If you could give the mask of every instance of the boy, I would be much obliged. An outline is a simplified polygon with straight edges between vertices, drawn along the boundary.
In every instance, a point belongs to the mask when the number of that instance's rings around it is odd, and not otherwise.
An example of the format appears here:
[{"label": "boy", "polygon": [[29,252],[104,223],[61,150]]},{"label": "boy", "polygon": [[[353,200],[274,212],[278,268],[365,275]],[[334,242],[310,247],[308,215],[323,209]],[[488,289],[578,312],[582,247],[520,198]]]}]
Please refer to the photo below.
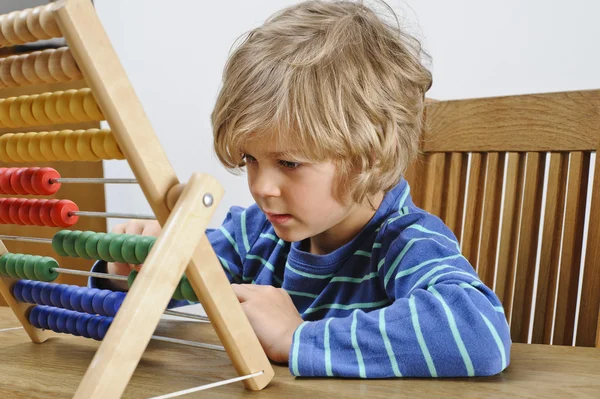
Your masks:
[{"label": "boy", "polygon": [[[267,355],[275,362],[288,362],[291,373],[298,376],[387,377],[444,377],[493,375],[508,366],[511,341],[502,305],[492,291],[481,283],[469,262],[462,256],[455,235],[437,218],[416,207],[402,175],[417,153],[425,93],[431,86],[431,73],[421,65],[419,43],[382,19],[361,3],[308,1],[280,11],[251,33],[227,61],[222,88],[212,115],[215,152],[228,169],[246,168],[250,190],[256,203],[248,208],[232,207],[222,226],[206,233]],[[160,228],[156,222],[132,221],[114,228],[117,233],[158,235]],[[128,275],[131,265],[98,263],[94,269]]]}]

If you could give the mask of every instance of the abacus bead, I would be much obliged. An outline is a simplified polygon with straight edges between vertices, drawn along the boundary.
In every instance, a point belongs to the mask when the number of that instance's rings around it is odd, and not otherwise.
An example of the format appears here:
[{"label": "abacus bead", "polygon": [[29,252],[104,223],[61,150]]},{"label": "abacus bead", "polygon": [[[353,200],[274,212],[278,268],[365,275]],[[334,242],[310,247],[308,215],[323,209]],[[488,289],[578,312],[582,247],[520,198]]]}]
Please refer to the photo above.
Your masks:
[{"label": "abacus bead", "polygon": [[16,170],[16,168],[8,168],[1,174],[0,175],[0,192],[3,194],[16,194],[16,193],[12,188],[10,181],[11,176]]},{"label": "abacus bead", "polygon": [[52,283],[46,283],[42,288],[40,292],[40,297],[43,305],[52,306],[51,299],[50,301],[50,296],[52,289],[58,284]]},{"label": "abacus bead", "polygon": [[93,316],[89,321],[87,325],[87,331],[90,337],[95,340],[101,340],[98,333],[98,328],[101,320],[105,318],[104,316]]},{"label": "abacus bead", "polygon": [[110,254],[109,249],[111,241],[119,234],[111,233],[107,233],[100,237],[98,244],[97,249],[100,259],[105,260],[109,262],[114,262],[115,260]]},{"label": "abacus bead", "polygon": [[50,314],[50,307],[46,306],[42,306],[38,317],[39,328],[45,329],[49,329],[48,320],[48,318]]},{"label": "abacus bead", "polygon": [[20,184],[26,192],[28,194],[36,194],[36,193],[32,186],[33,178],[34,173],[41,168],[37,167],[30,167],[25,169],[25,170],[21,175]]},{"label": "abacus bead", "polygon": [[54,222],[51,217],[51,211],[53,207],[58,201],[59,200],[53,199],[49,200],[48,200],[41,205],[40,210],[40,219],[44,226],[55,227],[57,226]]},{"label": "abacus bead", "polygon": [[125,240],[122,245],[122,251],[121,249],[123,259],[127,263],[134,264],[138,264],[138,260],[135,255],[135,249],[136,245],[140,238],[140,236],[132,235]]},{"label": "abacus bead", "polygon": [[115,316],[126,294],[122,292],[115,291],[106,296],[102,304],[103,310],[103,314],[109,316]]},{"label": "abacus bead", "polygon": [[11,277],[17,277],[15,272],[16,264],[17,260],[19,259],[21,255],[19,254],[12,254],[12,256],[11,257],[7,259],[6,268],[6,274]]},{"label": "abacus bead", "polygon": [[39,319],[39,315],[41,310],[39,306],[35,306],[30,309],[28,316],[27,315],[30,324],[37,328],[41,328],[41,327],[38,320]]},{"label": "abacus bead", "polygon": [[71,230],[61,230],[56,233],[55,234],[52,239],[52,247],[56,253],[62,256],[69,256],[67,252],[65,251],[64,246],[64,242],[65,238],[69,235],[70,231]]},{"label": "abacus bead", "polygon": [[37,260],[41,258],[40,256],[32,256],[26,260],[25,264],[23,268],[23,271],[26,277],[25,278],[32,280],[37,280],[37,278],[35,274],[35,264]]},{"label": "abacus bead", "polygon": [[22,255],[17,261],[15,265],[15,271],[16,277],[20,278],[22,279],[27,278],[24,273],[24,268],[26,261],[32,256],[30,255]]},{"label": "abacus bead", "polygon": [[113,319],[112,317],[105,317],[105,318],[101,320],[99,324],[97,329],[99,338],[101,340],[103,340],[109,328],[112,323]]},{"label": "abacus bead", "polygon": [[73,292],[70,297],[70,308],[78,312],[83,312],[83,309],[81,304],[82,302],[82,297],[84,293],[89,289],[85,287],[77,287]]},{"label": "abacus bead", "polygon": [[70,312],[67,318],[66,323],[66,328],[67,332],[75,336],[80,336],[79,332],[77,330],[77,322],[79,315],[77,312]]},{"label": "abacus bead", "polygon": [[32,295],[33,302],[38,304],[42,304],[41,295],[41,290],[45,283],[38,281],[34,281],[32,285],[31,295]]},{"label": "abacus bead", "polygon": [[100,239],[104,233],[95,233],[86,240],[85,247],[85,251],[89,258],[92,259],[101,259],[98,253],[98,243]]},{"label": "abacus bead", "polygon": [[7,276],[6,265],[7,260],[9,259],[11,254],[10,253],[6,253],[0,256],[0,275],[4,275]]},{"label": "abacus bead", "polygon": [[67,285],[67,286],[62,292],[60,298],[60,303],[61,303],[60,307],[73,310],[70,300],[72,296],[79,287],[72,285]]},{"label": "abacus bead", "polygon": [[57,309],[57,313],[56,324],[58,331],[58,332],[65,333],[69,333],[66,323],[68,318],[71,313],[71,312],[65,309]]},{"label": "abacus bead", "polygon": [[184,276],[181,283],[181,290],[182,294],[186,300],[194,302],[195,302],[199,301],[188,279]]},{"label": "abacus bead", "polygon": [[32,182],[32,187],[37,194],[44,195],[51,195],[57,192],[61,188],[61,183],[57,182],[52,183],[50,179],[56,179],[60,178],[60,175],[55,169],[47,167],[38,169],[33,175]]},{"label": "abacus bead", "polygon": [[14,202],[10,205],[9,212],[9,217],[13,224],[21,225],[25,225],[24,221],[19,218],[19,210],[21,207],[27,200],[26,198],[16,198]]},{"label": "abacus bead", "polygon": [[132,286],[135,279],[138,273],[136,270],[132,270],[128,276],[128,278],[127,282],[129,287],[131,287]]},{"label": "abacus bead", "polygon": [[112,259],[118,262],[125,262],[122,255],[122,248],[123,242],[128,238],[132,236],[128,234],[119,234],[112,239],[109,245],[109,253]]},{"label": "abacus bead", "polygon": [[12,294],[18,302],[25,302],[25,300],[22,295],[23,290],[26,283],[22,280],[18,280],[14,285],[12,289]]},{"label": "abacus bead", "polygon": [[67,285],[63,284],[59,284],[54,287],[53,288],[50,293],[50,299],[51,305],[58,308],[62,307],[61,297],[62,293],[66,287]]},{"label": "abacus bead", "polygon": [[145,236],[140,238],[136,244],[135,249],[135,256],[137,259],[139,264],[142,264],[145,260],[150,250],[156,239],[155,237],[149,236]]},{"label": "abacus bead", "polygon": [[[33,296],[33,291],[35,288],[34,283],[38,283],[37,282],[28,280],[18,280],[24,282],[22,286],[23,288],[21,292],[22,301],[30,303],[35,303]],[[15,288],[16,286],[18,284],[15,284]]]},{"label": "abacus bead", "polygon": [[68,227],[74,225],[79,217],[70,213],[80,210],[75,203],[69,200],[59,200],[52,208],[50,214],[52,221],[58,226],[64,227]]},{"label": "abacus bead", "polygon": [[48,325],[49,329],[55,332],[59,332],[57,324],[58,310],[60,309],[51,309],[48,316]]},{"label": "abacus bead", "polygon": [[184,300],[185,298],[182,293],[181,288],[181,279],[180,281],[176,287],[172,298],[176,300]]},{"label": "abacus bead", "polygon": [[0,205],[0,219],[3,224],[11,224],[13,223],[10,217],[9,213],[12,203],[16,201],[16,198],[5,198]]},{"label": "abacus bead", "polygon": [[76,239],[81,232],[82,234],[82,231],[78,230],[73,230],[75,231],[70,231],[65,237],[63,241],[63,250],[71,257],[78,257],[78,255],[75,248],[75,243]]},{"label": "abacus bead", "polygon": [[21,178],[23,174],[27,169],[28,168],[17,168],[15,172],[11,175],[10,182],[12,188],[15,193],[23,195],[28,194],[25,190],[21,184]]},{"label": "abacus bead", "polygon": [[85,231],[77,235],[74,245],[75,251],[79,257],[86,259],[92,259],[86,251],[86,246],[87,240],[96,233],[92,231]]},{"label": "abacus bead", "polygon": [[88,333],[87,327],[89,322],[94,316],[91,315],[86,313],[82,313],[84,314],[80,314],[77,320],[76,327],[77,332],[82,336],[87,338],[91,338],[91,337]]},{"label": "abacus bead", "polygon": [[105,299],[112,291],[104,289],[98,292],[94,296],[92,300],[92,308],[94,313],[102,315],[106,315],[104,313],[103,304]]},{"label": "abacus bead", "polygon": [[81,307],[85,313],[95,314],[93,307],[93,300],[94,296],[101,290],[94,288],[89,288],[84,291],[84,292],[81,298]]},{"label": "abacus bead", "polygon": [[41,219],[40,217],[41,209],[42,205],[48,201],[48,199],[39,199],[30,207],[29,214],[29,218],[31,221],[33,225],[40,226],[44,226],[44,224]]},{"label": "abacus bead", "polygon": [[30,217],[30,213],[31,207],[39,200],[35,199],[27,199],[21,206],[18,211],[18,219],[24,223],[26,225],[34,225]]},{"label": "abacus bead", "polygon": [[34,272],[38,280],[43,281],[54,281],[58,277],[59,273],[51,269],[57,268],[58,264],[56,260],[50,257],[42,257],[36,261],[34,268]]}]

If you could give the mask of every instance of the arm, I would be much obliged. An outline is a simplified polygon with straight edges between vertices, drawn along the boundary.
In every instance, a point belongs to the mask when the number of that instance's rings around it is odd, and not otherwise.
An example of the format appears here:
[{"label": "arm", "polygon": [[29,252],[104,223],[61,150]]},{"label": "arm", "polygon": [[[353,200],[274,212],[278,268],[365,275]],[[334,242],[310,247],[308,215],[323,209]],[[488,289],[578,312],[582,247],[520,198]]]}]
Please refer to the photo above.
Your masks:
[{"label": "arm", "polygon": [[392,302],[389,306],[368,312],[359,309],[348,311],[348,316],[305,322],[296,329],[289,357],[289,366],[292,374],[306,376],[336,376],[369,378],[403,376],[410,377],[444,377],[493,375],[503,370],[509,364],[510,339],[508,326],[500,302],[492,291],[480,282],[470,264],[460,253],[457,243],[449,230],[438,226],[432,230],[423,228],[415,223],[401,232],[390,244],[382,246],[384,264],[381,268],[379,278]]}]

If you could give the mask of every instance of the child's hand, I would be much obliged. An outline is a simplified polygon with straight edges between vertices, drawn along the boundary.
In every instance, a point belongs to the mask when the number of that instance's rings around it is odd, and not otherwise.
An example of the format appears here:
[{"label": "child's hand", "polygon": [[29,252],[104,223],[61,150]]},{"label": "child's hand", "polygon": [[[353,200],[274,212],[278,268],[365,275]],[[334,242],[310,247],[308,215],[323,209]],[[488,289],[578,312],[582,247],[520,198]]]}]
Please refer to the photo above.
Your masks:
[{"label": "child's hand", "polygon": [[[153,220],[152,221],[146,220],[130,220],[123,224],[116,225],[112,230],[113,233],[122,234],[130,234],[150,236],[158,236],[161,231],[161,226],[157,221]],[[128,275],[134,269],[138,270],[140,265],[117,262],[107,263],[107,271],[109,274]]]},{"label": "child's hand", "polygon": [[275,362],[284,363],[288,361],[293,335],[296,329],[303,321],[289,295],[285,290],[265,285],[243,284],[231,284],[234,291],[260,342],[268,357]]}]

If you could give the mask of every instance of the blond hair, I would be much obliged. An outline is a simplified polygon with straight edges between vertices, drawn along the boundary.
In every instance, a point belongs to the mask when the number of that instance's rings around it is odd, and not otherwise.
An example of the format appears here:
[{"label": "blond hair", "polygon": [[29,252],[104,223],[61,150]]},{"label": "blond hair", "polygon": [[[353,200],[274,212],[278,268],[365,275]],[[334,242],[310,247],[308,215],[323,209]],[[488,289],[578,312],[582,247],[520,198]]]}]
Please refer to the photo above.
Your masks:
[{"label": "blond hair", "polygon": [[427,56],[418,40],[402,31],[397,24],[387,23],[361,1],[305,1],[274,14],[261,26],[251,31],[227,61],[223,75],[223,83],[211,117],[213,127],[215,152],[225,167],[234,172],[245,166],[242,151],[245,142],[251,138],[277,137],[279,143],[292,143],[297,157],[317,161],[334,161],[338,167],[338,187],[351,187],[347,194],[359,204],[380,191],[386,192],[396,185],[418,151],[425,93],[432,85],[431,73],[422,63],[421,56]]}]

